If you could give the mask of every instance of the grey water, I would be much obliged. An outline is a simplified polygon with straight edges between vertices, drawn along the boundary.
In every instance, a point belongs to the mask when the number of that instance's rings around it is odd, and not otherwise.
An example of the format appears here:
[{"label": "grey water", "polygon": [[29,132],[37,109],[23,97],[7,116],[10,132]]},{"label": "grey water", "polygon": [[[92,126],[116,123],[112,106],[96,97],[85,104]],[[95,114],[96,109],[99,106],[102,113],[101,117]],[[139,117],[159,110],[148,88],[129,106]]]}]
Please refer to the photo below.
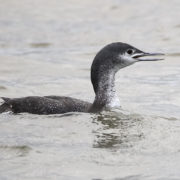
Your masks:
[{"label": "grey water", "polygon": [[119,41],[128,43],[147,52],[163,52],[167,55],[164,61],[154,62],[142,62],[121,70],[116,77],[116,86],[121,103],[122,109],[98,114],[78,113],[69,113],[60,115],[38,116],[40,115],[4,113],[0,115],[0,180],[43,180],[47,179],[70,180],[174,180],[180,179],[180,45],[180,0],[151,0],[145,1],[139,0],[95,0],[76,1],[70,0],[65,1],[51,0],[7,0],[0,3],[0,96],[17,97],[36,95],[66,95],[86,100],[92,102],[94,98],[94,94],[90,80],[90,67],[93,59],[98,50],[108,43]]}]

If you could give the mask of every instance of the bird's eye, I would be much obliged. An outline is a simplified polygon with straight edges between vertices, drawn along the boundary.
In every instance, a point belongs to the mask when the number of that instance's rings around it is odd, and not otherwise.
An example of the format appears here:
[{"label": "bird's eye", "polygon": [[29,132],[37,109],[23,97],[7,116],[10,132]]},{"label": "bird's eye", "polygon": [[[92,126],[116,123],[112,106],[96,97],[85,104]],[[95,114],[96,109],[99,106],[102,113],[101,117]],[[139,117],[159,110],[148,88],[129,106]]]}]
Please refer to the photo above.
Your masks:
[{"label": "bird's eye", "polygon": [[134,51],[133,49],[129,49],[125,52],[127,52],[127,54],[131,55],[135,52]]}]

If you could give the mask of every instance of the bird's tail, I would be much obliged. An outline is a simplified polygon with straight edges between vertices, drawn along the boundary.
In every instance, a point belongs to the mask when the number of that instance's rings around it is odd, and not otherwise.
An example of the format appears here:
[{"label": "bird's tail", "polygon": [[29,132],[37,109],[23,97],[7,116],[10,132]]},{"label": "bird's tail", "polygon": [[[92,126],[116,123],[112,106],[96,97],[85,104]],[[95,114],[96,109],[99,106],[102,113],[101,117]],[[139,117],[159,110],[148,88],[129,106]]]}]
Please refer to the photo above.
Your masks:
[{"label": "bird's tail", "polygon": [[7,111],[11,111],[11,108],[9,103],[8,102],[10,99],[9,98],[1,97],[4,101],[3,104],[0,105],[0,113],[7,112]]}]

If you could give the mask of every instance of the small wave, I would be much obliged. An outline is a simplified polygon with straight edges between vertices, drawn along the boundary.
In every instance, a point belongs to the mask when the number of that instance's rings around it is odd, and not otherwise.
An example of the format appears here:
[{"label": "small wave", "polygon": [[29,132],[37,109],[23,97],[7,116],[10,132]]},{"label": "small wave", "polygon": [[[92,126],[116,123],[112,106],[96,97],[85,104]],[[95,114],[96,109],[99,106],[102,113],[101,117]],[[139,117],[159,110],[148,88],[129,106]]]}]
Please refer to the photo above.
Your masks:
[{"label": "small wave", "polygon": [[31,147],[24,145],[11,145],[13,146],[7,145],[0,145],[0,159],[2,160],[9,159],[15,157],[21,157],[26,156],[29,152],[30,150],[31,152]]},{"label": "small wave", "polygon": [[180,56],[180,52],[175,52],[177,53],[173,53],[165,54],[168,56],[174,56],[175,57]]}]

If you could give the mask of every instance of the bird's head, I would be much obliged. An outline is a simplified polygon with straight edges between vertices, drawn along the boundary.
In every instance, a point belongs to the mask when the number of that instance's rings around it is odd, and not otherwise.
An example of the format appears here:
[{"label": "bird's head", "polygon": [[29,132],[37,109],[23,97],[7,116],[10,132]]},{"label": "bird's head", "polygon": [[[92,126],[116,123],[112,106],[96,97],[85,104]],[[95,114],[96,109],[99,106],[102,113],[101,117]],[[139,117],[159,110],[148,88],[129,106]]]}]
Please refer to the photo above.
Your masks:
[{"label": "bird's head", "polygon": [[118,42],[115,43],[112,43],[106,46],[99,51],[95,57],[91,67],[91,81],[93,85],[95,93],[96,93],[98,86],[99,82],[106,77],[110,77],[110,74],[114,76],[116,72],[122,68],[126,67],[135,63],[135,62],[148,61],[154,61],[163,60],[159,58],[153,58],[149,56],[156,56],[165,55],[161,53],[147,53],[140,50],[130,45],[124,43]]},{"label": "bird's head", "polygon": [[165,54],[159,53],[147,53],[140,50],[130,45],[124,43],[118,42],[115,43],[112,43],[106,46],[102,49],[99,51],[94,60],[96,65],[103,66],[112,70],[115,70],[116,72],[120,69],[133,64],[136,62],[147,61],[158,61],[163,59],[157,58],[152,57],[155,56],[160,56]]}]

